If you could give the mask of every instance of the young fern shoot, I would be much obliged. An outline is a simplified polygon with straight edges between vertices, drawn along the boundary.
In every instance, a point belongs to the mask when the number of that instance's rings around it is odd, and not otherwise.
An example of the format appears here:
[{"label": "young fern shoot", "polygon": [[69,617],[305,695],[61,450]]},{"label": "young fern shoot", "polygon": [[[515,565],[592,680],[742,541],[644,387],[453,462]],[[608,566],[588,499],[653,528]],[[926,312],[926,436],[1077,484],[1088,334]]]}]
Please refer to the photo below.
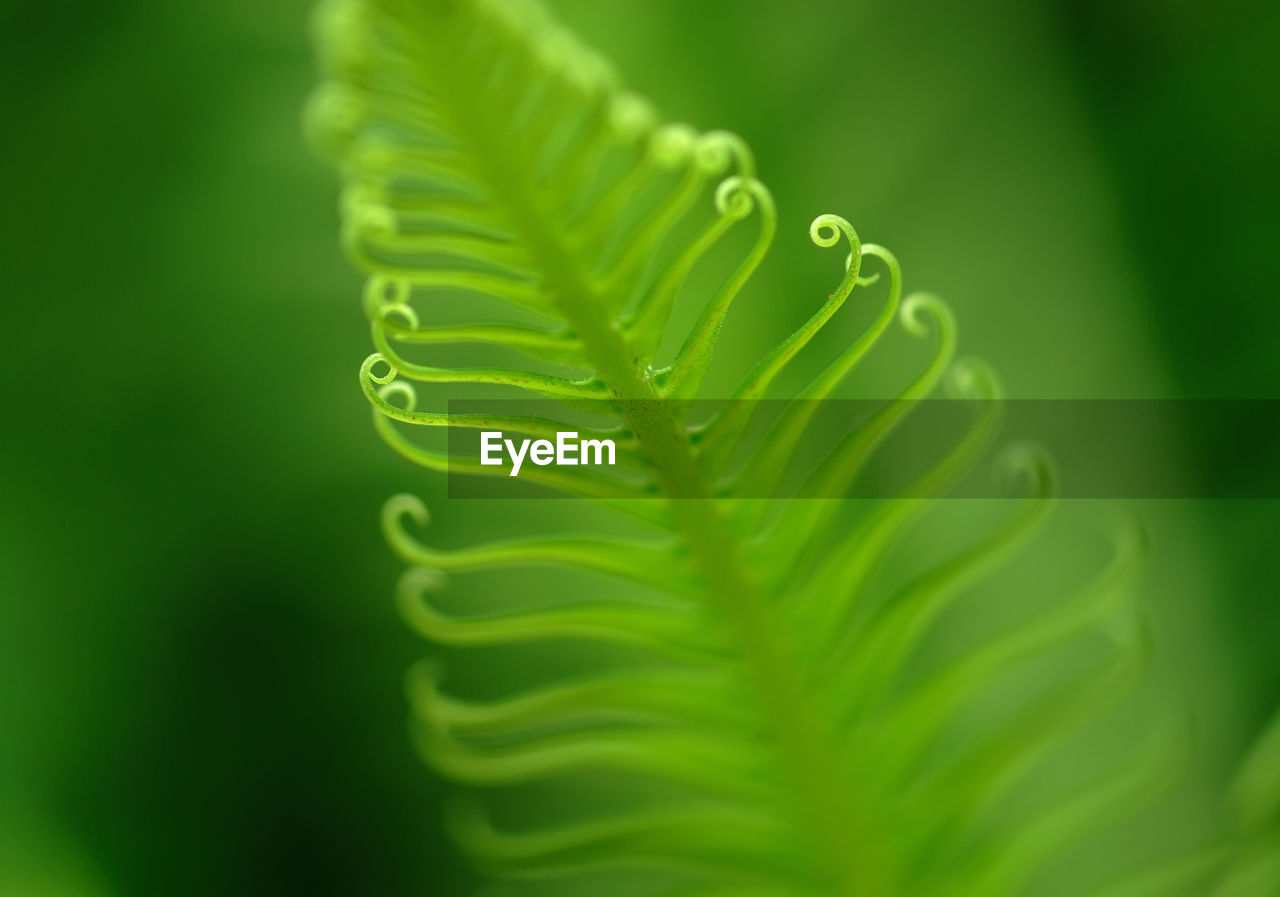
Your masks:
[{"label": "young fern shoot", "polygon": [[[460,847],[508,894],[629,893],[734,897],[1020,896],[1068,846],[1168,773],[1161,763],[1123,769],[1070,804],[1011,802],[1043,756],[1141,677],[1147,642],[1132,596],[1143,544],[1133,531],[1119,534],[1113,564],[1089,587],[938,670],[916,665],[920,645],[967,588],[994,569],[1040,527],[1053,501],[1054,473],[1041,452],[1022,446],[1002,460],[1029,485],[1023,506],[1008,520],[876,605],[867,596],[872,575],[929,504],[982,458],[996,426],[1001,387],[985,364],[957,357],[956,320],[939,297],[904,293],[898,260],[833,213],[817,217],[809,234],[816,245],[838,250],[844,273],[810,318],[761,360],[717,413],[699,422],[689,413],[734,302],[764,258],[777,230],[776,204],[739,137],[661,122],[646,101],[622,89],[610,68],[531,3],[512,0],[336,0],[316,17],[325,82],[310,107],[311,135],[342,171],[343,246],[368,279],[364,299],[375,348],[358,373],[378,431],[398,453],[432,470],[483,477],[508,473],[420,445],[421,428],[507,429],[552,438],[567,425],[554,417],[443,413],[419,408],[419,390],[430,384],[499,388],[607,416],[589,435],[613,439],[633,478],[591,468],[530,468],[540,485],[643,521],[651,536],[626,540],[591,534],[532,535],[454,550],[433,549],[409,530],[429,527],[426,505],[406,494],[387,502],[383,522],[390,545],[410,567],[398,589],[406,618],[434,644],[470,650],[586,644],[611,661],[557,682],[503,680],[500,699],[451,693],[448,665],[426,664],[411,679],[418,740],[429,763],[450,780],[493,791],[546,783],[569,797],[526,812],[517,828],[470,801],[449,816]],[[839,501],[758,500],[779,482],[818,401],[830,397],[895,325],[930,347],[928,359],[900,395],[840,441],[811,475],[805,495],[842,496],[916,402],[944,386],[977,410],[969,429],[900,496],[868,509],[852,529],[838,524]],[[954,719],[1046,650],[1102,635],[1107,655],[1084,675],[1039,694],[961,753],[945,746]],[[439,601],[452,575],[545,566],[602,590],[533,609],[516,603],[484,614],[455,614]],[[800,391],[758,447],[748,440],[751,409],[846,303],[881,294],[873,322]],[[658,363],[659,345],[694,273],[742,229],[751,236],[667,364]],[[524,365],[456,367],[406,357],[461,343]],[[466,323],[430,323],[439,308],[478,310]]]}]

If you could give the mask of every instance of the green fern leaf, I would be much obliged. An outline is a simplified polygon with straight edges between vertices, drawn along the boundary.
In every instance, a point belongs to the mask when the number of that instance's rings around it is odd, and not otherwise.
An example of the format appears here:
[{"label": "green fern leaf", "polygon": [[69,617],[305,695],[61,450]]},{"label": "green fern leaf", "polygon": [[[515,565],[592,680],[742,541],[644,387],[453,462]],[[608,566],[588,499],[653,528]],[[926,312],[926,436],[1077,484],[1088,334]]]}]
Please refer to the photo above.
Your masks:
[{"label": "green fern leaf", "polygon": [[1280,891],[1280,715],[1276,715],[1247,753],[1227,792],[1227,808],[1234,823],[1217,842],[1183,851],[1175,857],[1166,859],[1105,889],[1098,897],[1187,897],[1204,894],[1214,897],[1268,897]]},{"label": "green fern leaf", "polygon": [[[419,742],[428,761],[447,778],[482,789],[542,789],[522,820],[495,803],[461,802],[449,816],[460,845],[484,872],[516,893],[731,895],[1015,895],[1081,834],[1166,778],[1166,768],[1125,769],[1068,800],[1047,800],[1005,816],[1038,763],[1140,676],[1147,644],[1131,595],[1143,548],[1135,532],[1121,534],[1114,563],[1091,587],[938,668],[918,663],[922,644],[963,591],[994,569],[1039,527],[1052,503],[1053,473],[1041,454],[1022,448],[1007,460],[1031,485],[1024,507],[986,536],[877,603],[868,586],[890,551],[943,491],[982,457],[996,425],[1000,387],[984,364],[956,358],[956,323],[944,302],[926,293],[902,297],[898,261],[833,214],[815,219],[810,235],[820,247],[848,246],[842,278],[811,318],[761,361],[712,420],[695,425],[689,413],[732,303],[766,253],[776,230],[775,204],[738,137],[661,123],[647,103],[621,89],[609,68],[530,4],[497,0],[344,0],[326,5],[317,19],[326,81],[310,109],[311,134],[343,171],[344,247],[368,278],[365,301],[376,349],[359,372],[378,430],[397,452],[434,470],[494,474],[411,438],[423,428],[502,426],[550,434],[560,422],[419,410],[419,390],[430,384],[515,391],[607,414],[622,456],[640,478],[626,481],[586,472],[533,471],[542,484],[638,519],[642,534],[629,540],[592,534],[537,535],[448,551],[427,546],[405,526],[428,527],[428,511],[416,497],[396,496],[385,508],[388,541],[411,568],[399,586],[405,616],[436,645],[487,652],[583,645],[600,663],[551,682],[506,678],[484,698],[451,692],[449,664],[423,665],[411,679]],[[796,396],[812,401],[830,397],[894,324],[933,345],[930,358],[900,395],[839,444],[811,476],[812,495],[842,495],[917,400],[945,385],[980,409],[970,431],[900,498],[873,506],[846,528],[837,501],[756,501],[781,480],[815,403],[795,402],[741,465],[751,407],[855,292],[874,288],[873,264],[885,280],[876,319]],[[985,697],[1047,651],[1101,634],[1107,656],[1080,676],[1044,689],[963,747],[948,743],[949,733]],[[561,602],[536,608],[498,602],[488,614],[458,613],[441,600],[450,575],[549,567],[565,582]],[[743,230],[752,234],[667,364],[657,361],[674,307],[691,275]],[[465,343],[517,365],[460,368],[411,360],[409,351]],[[433,321],[439,308],[472,310],[465,324]]]}]

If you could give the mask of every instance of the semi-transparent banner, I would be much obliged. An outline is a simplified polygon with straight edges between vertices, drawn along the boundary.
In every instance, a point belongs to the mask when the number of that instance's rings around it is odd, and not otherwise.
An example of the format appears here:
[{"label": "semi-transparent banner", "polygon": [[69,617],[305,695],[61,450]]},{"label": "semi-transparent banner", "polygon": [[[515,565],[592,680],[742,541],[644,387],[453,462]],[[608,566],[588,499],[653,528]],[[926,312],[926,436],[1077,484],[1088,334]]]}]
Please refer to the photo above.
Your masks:
[{"label": "semi-transparent banner", "polygon": [[908,497],[1005,498],[1026,493],[1027,477],[1051,478],[1054,491],[1064,498],[1175,499],[1179,498],[1280,498],[1280,400],[821,400],[577,402],[571,407],[552,400],[451,400],[439,428],[407,427],[415,440],[428,430],[422,449],[445,461],[451,498],[796,498],[823,499]]}]

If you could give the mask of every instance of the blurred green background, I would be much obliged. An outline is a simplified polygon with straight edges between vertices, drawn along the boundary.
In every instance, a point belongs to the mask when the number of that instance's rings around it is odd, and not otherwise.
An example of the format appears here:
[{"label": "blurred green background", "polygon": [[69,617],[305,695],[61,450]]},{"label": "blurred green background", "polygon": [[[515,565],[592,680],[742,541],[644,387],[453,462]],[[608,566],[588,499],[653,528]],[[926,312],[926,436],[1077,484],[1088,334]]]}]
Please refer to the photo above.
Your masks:
[{"label": "blurred green background", "polygon": [[[397,619],[390,595],[397,569],[375,525],[382,499],[407,488],[433,498],[439,524],[462,540],[483,526],[480,510],[440,502],[441,483],[395,458],[373,435],[354,372],[369,348],[353,274],[337,251],[336,177],[303,146],[298,116],[314,80],[306,31],[307,3],[8,4],[4,11],[5,324],[2,331],[9,391],[0,454],[0,895],[460,894],[465,880],[442,836],[435,808],[442,790],[415,759],[406,734],[402,674],[424,649]],[[989,358],[1017,397],[1280,397],[1280,102],[1280,6],[1026,1],[896,4],[882,1],[558,0],[551,5],[670,117],[740,132],[753,146],[782,212],[776,251],[728,325],[732,358],[758,357],[829,289],[831,262],[807,242],[806,225],[817,212],[838,211],[903,260],[909,286],[939,290],[958,309],[966,351]],[[1273,546],[1280,506],[1261,502],[1150,503],[1156,560],[1151,597],[1228,756],[1280,699],[1280,564]],[[1225,465],[1271,463],[1236,445],[1228,458],[1192,432],[1180,452],[1193,478]]]}]

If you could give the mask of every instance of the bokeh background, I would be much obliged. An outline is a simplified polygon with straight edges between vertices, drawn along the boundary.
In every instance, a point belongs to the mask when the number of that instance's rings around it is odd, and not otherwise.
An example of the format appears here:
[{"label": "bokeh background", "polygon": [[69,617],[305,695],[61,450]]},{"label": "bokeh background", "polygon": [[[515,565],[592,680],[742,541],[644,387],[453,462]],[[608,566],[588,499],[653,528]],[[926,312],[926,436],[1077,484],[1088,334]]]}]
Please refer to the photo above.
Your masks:
[{"label": "bokeh background", "polygon": [[[441,524],[465,541],[485,511],[440,503],[442,485],[392,456],[372,433],[354,372],[368,350],[355,277],[337,251],[336,177],[304,146],[298,117],[313,82],[305,2],[6,4],[3,37],[4,353],[8,397],[0,433],[0,895],[455,895],[466,882],[443,838],[436,810],[442,791],[413,755],[406,732],[402,674],[424,650],[396,616],[390,595],[397,568],[375,526],[381,500],[407,487],[433,498]],[[965,349],[992,361],[1015,397],[1280,397],[1280,8],[1273,3],[1025,2],[895,4],[884,0],[609,0],[556,0],[550,4],[670,117],[745,135],[781,205],[781,233],[772,258],[729,324],[727,351],[747,360],[767,348],[829,289],[829,263],[804,236],[815,213],[838,211],[903,260],[909,285],[944,293],[962,319]],[[1148,502],[1155,554],[1150,598],[1225,765],[1280,700],[1280,555],[1273,549],[1280,511],[1275,502]],[[1174,451],[1191,479],[1274,461],[1192,432]]]}]

